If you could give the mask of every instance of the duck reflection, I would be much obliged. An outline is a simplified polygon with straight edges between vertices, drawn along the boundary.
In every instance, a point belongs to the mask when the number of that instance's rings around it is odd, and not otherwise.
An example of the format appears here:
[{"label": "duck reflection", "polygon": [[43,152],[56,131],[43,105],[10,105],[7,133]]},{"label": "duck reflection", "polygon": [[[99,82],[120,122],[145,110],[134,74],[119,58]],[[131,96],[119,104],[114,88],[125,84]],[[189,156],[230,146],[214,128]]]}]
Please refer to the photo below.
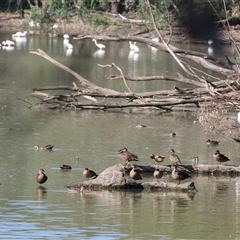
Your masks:
[{"label": "duck reflection", "polygon": [[41,200],[46,198],[47,190],[48,189],[42,186],[38,186],[36,189],[36,193],[38,200]]},{"label": "duck reflection", "polygon": [[219,198],[221,196],[225,196],[227,191],[228,191],[229,187],[229,182],[219,181],[214,183],[213,182],[214,191],[213,191],[216,198]]}]

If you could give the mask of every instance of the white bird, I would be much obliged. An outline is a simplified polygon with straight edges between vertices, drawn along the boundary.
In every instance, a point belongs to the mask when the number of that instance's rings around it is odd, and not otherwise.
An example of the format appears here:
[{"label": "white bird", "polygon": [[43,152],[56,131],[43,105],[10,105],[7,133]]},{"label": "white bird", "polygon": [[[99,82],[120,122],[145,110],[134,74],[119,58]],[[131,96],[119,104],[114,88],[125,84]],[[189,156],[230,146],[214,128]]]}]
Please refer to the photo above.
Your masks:
[{"label": "white bird", "polygon": [[65,39],[69,39],[69,35],[68,34],[64,34],[63,37]]},{"label": "white bird", "polygon": [[66,45],[68,49],[73,49],[73,45],[69,43]]},{"label": "white bird", "polygon": [[240,123],[240,112],[238,112],[237,119],[238,123]]},{"label": "white bird", "polygon": [[69,43],[69,39],[64,39],[63,42],[64,45],[67,45]]},{"label": "white bird", "polygon": [[29,24],[30,27],[35,27],[37,25],[33,22],[35,21],[30,21]]},{"label": "white bird", "polygon": [[25,37],[27,35],[27,31],[23,31],[25,32],[16,32],[16,33],[11,36],[13,37]]},{"label": "white bird", "polygon": [[208,54],[210,54],[210,56],[213,52],[212,43],[213,45],[213,40],[209,39],[211,40],[208,40],[208,46],[209,44],[208,50]]},{"label": "white bird", "polygon": [[152,41],[156,42],[160,42],[161,41],[160,37],[155,37],[151,39]]},{"label": "white bird", "polygon": [[10,40],[5,40],[7,41],[3,41],[2,44],[2,45],[7,46],[15,45],[15,43],[14,42]]},{"label": "white bird", "polygon": [[133,45],[131,41],[129,41],[130,49],[136,52],[140,51],[138,50],[140,49],[136,46],[136,42],[135,41]]},{"label": "white bird", "polygon": [[97,40],[95,39],[91,40],[94,41],[96,46],[100,49],[104,49],[105,47],[106,46],[100,43],[97,43]]},{"label": "white bird", "polygon": [[51,27],[54,29],[58,29],[58,26],[59,25],[55,24]]}]

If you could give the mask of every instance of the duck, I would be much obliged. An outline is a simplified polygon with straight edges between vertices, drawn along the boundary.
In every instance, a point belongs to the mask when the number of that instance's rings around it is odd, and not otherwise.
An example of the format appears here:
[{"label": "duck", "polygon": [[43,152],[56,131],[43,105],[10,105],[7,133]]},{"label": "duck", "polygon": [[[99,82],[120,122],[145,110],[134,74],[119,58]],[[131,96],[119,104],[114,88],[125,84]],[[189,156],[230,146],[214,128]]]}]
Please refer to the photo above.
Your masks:
[{"label": "duck", "polygon": [[162,178],[163,174],[163,171],[161,171],[157,168],[156,168],[153,173],[153,177],[157,179],[157,180]]},{"label": "duck", "polygon": [[147,125],[139,124],[137,124],[136,127],[138,128],[142,128],[147,127]]},{"label": "duck", "polygon": [[176,155],[174,149],[171,149],[169,158],[170,160],[171,161],[175,164],[181,164],[180,158],[179,158],[177,154]]},{"label": "duck", "polygon": [[94,171],[87,168],[85,168],[83,172],[83,176],[89,179],[92,178],[90,179],[94,179],[98,177],[98,176]]},{"label": "duck", "polygon": [[142,175],[141,177],[140,170],[135,166],[133,166],[129,174],[130,177],[134,180],[142,180]]},{"label": "duck", "polygon": [[172,169],[173,169],[172,172],[172,177],[173,179],[178,181],[178,183],[179,185],[181,181],[191,177],[191,176],[188,172],[178,169],[178,166],[176,165],[174,165]]},{"label": "duck", "polygon": [[213,157],[216,161],[220,162],[220,165],[222,162],[226,162],[231,160],[223,154],[219,152],[221,151],[217,150],[216,151],[213,155]]},{"label": "duck", "polygon": [[159,155],[151,154],[150,157],[152,159],[158,164],[164,161],[165,157],[161,155]]},{"label": "duck", "polygon": [[59,167],[63,170],[69,170],[73,168],[69,165],[67,165],[63,164],[63,165]]},{"label": "duck", "polygon": [[172,131],[173,132],[171,132],[168,134],[172,137],[175,137],[176,135],[176,133]]},{"label": "duck", "polygon": [[124,148],[119,150],[118,153],[121,158],[127,162],[124,164],[127,164],[131,161],[139,161],[138,156],[128,151],[128,150],[125,146]]},{"label": "duck", "polygon": [[38,172],[37,176],[36,177],[36,181],[40,184],[41,184],[45,183],[48,179],[48,178],[45,173],[44,169],[40,169]]},{"label": "duck", "polygon": [[49,144],[50,145],[46,145],[42,147],[40,147],[37,145],[36,144],[34,148],[36,149],[34,150],[49,150],[49,151],[53,149],[54,146]]},{"label": "duck", "polygon": [[219,141],[212,140],[208,139],[206,142],[207,145],[218,145],[219,143]]}]

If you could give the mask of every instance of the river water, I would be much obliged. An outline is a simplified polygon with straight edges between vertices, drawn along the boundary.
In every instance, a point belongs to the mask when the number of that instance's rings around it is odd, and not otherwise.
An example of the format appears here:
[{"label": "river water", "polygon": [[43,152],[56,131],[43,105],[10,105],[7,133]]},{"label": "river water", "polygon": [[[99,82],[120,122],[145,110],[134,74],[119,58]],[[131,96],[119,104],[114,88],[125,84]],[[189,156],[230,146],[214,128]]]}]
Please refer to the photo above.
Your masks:
[{"label": "river water", "polygon": [[[0,49],[0,56],[0,209],[0,239],[148,239],[240,239],[240,181],[238,177],[195,176],[193,180],[198,191],[195,195],[177,192],[119,191],[85,191],[81,194],[69,194],[64,186],[86,179],[82,176],[82,170],[87,167],[99,173],[107,167],[122,162],[117,153],[120,148],[126,147],[139,156],[141,165],[153,164],[149,157],[151,153],[166,155],[165,163],[169,163],[168,157],[170,148],[174,148],[184,164],[192,164],[192,157],[198,156],[201,164],[216,164],[211,157],[217,148],[231,159],[232,164],[239,164],[239,144],[233,141],[229,141],[220,136],[213,135],[194,122],[197,117],[197,112],[177,112],[169,113],[152,111],[142,112],[58,111],[32,109],[28,103],[36,103],[37,99],[31,96],[31,87],[69,85],[78,81],[70,75],[38,56],[28,53],[39,48],[45,51],[52,57],[69,67],[96,84],[121,91],[127,91],[120,80],[107,80],[106,75],[119,74],[114,68],[99,68],[96,63],[109,64],[113,62],[122,68],[125,75],[136,76],[159,75],[174,75],[181,70],[167,54],[139,44],[140,54],[130,54],[128,43],[122,42],[106,42],[106,52],[99,52],[91,40],[71,41],[74,46],[72,53],[64,49],[62,37],[50,38],[46,36],[29,36],[17,43],[13,49]],[[186,86],[178,83],[163,81],[140,83],[130,82],[129,86],[134,92],[150,91],[158,89],[172,89],[174,85]],[[44,169],[48,177],[48,181],[40,187],[35,178],[40,167]],[[48,144],[55,145],[51,152],[33,150],[36,144],[42,146]],[[208,138],[221,141],[218,147],[207,147],[205,143]],[[11,32],[0,32],[0,41],[11,38]],[[64,163],[73,166],[71,171],[62,171],[59,167]],[[203,51],[207,51],[207,46],[192,46]],[[147,128],[138,129],[135,124],[146,124]],[[173,130],[178,135],[173,138],[168,134]],[[164,176],[163,181],[172,181],[169,176]]]}]

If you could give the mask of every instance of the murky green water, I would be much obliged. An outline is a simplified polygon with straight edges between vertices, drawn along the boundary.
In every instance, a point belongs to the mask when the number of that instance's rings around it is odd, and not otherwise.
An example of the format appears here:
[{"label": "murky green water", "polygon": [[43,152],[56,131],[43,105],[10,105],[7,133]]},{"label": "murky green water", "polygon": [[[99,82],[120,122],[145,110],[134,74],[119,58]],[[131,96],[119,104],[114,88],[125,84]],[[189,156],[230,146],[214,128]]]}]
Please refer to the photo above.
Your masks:
[{"label": "murky green water", "polygon": [[[64,186],[83,180],[82,169],[86,167],[93,169],[98,173],[111,165],[122,162],[116,152],[124,146],[139,156],[141,165],[152,164],[152,160],[148,157],[152,153],[158,153],[166,156],[167,163],[170,148],[174,148],[184,164],[192,164],[191,159],[195,156],[200,157],[200,163],[216,164],[211,157],[217,147],[207,147],[204,142],[209,138],[216,138],[194,123],[196,113],[160,113],[152,111],[147,113],[139,112],[126,113],[122,112],[67,112],[30,109],[26,102],[34,103],[38,100],[32,97],[30,88],[42,86],[69,85],[76,79],[45,60],[28,52],[40,48],[59,61],[98,85],[125,91],[124,85],[119,80],[107,81],[105,75],[120,74],[114,69],[99,68],[96,63],[109,64],[113,62],[121,67],[126,75],[157,75],[180,71],[168,55],[139,44],[140,51],[138,56],[130,56],[128,43],[105,42],[107,49],[104,54],[99,53],[91,40],[77,41],[71,40],[74,46],[72,53],[67,53],[63,46],[63,38],[50,39],[44,36],[33,36],[20,43],[12,50],[0,49],[0,205],[0,220],[1,230],[0,239],[202,239],[239,239],[239,223],[240,195],[239,178],[193,177],[198,192],[194,195],[184,193],[162,192],[151,192],[85,191],[81,194],[69,194]],[[239,164],[239,143],[229,142],[220,136],[216,139],[220,141],[219,149],[231,158],[231,164]],[[172,88],[176,83],[163,81],[159,82],[140,83],[128,83],[132,90],[138,92]],[[44,168],[49,180],[40,188],[34,178],[39,168]],[[40,145],[53,144],[55,149],[51,152],[33,150],[36,144]],[[70,171],[62,171],[59,167],[63,164],[69,164],[74,168]],[[12,33],[0,33],[0,41],[10,38]],[[139,129],[135,127],[138,123],[147,125],[147,128]],[[168,135],[170,131],[175,131],[177,135],[174,139]],[[164,176],[164,181],[172,181],[168,176]]]}]

